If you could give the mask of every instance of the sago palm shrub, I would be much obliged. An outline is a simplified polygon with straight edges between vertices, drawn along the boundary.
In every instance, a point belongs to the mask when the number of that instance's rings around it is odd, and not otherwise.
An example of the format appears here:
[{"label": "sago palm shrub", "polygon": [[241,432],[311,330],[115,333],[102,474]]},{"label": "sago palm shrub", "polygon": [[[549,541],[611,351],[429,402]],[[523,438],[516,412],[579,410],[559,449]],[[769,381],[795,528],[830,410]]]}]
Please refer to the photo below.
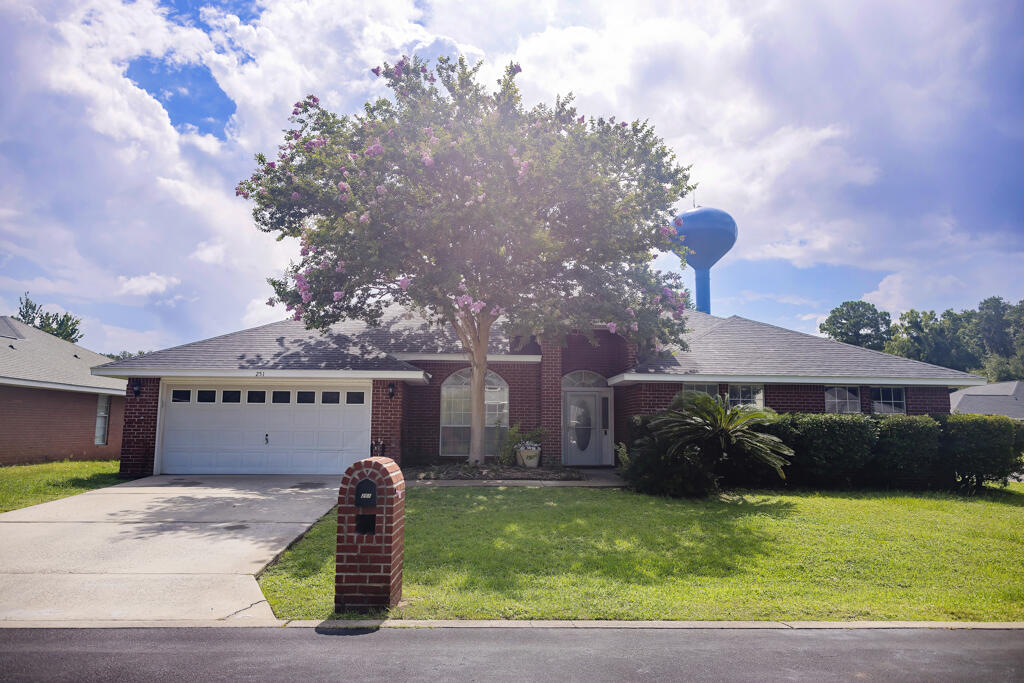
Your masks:
[{"label": "sago palm shrub", "polygon": [[675,496],[705,496],[717,491],[722,468],[730,460],[746,460],[762,463],[772,468],[784,479],[783,467],[789,464],[793,451],[775,436],[753,430],[753,426],[771,423],[777,419],[774,412],[750,405],[728,406],[722,398],[696,392],[685,392],[676,397],[668,410],[637,422],[635,427],[642,435],[636,440],[625,471],[626,478],[633,487],[643,492]]}]

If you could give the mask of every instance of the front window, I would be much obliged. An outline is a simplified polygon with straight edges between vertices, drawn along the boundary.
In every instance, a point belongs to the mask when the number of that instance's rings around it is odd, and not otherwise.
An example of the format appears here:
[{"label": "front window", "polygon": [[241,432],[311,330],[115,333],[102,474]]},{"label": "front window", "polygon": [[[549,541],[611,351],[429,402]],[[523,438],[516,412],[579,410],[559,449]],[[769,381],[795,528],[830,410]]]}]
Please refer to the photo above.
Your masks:
[{"label": "front window", "polygon": [[[472,371],[469,367],[451,374],[443,383],[441,390],[440,452],[441,456],[468,456],[470,448],[471,394],[470,384]],[[496,456],[500,442],[508,428],[508,384],[498,375],[488,369],[485,379],[485,455]]]},{"label": "front window", "polygon": [[719,390],[718,384],[704,384],[688,383],[683,385],[683,392],[694,392],[703,393],[713,397],[718,396]]},{"label": "front window", "polygon": [[107,445],[108,441],[108,436],[109,418],[111,398],[109,395],[100,395],[98,399],[94,441],[94,445]]},{"label": "front window", "polygon": [[872,387],[871,394],[872,412],[882,414],[904,414],[906,411],[904,389],[901,387]]},{"label": "front window", "polygon": [[763,407],[763,385],[745,384],[730,384],[728,397],[730,407],[740,405],[754,405],[759,407]]},{"label": "front window", "polygon": [[833,386],[825,388],[825,413],[857,413],[861,412],[861,407],[859,391],[859,387],[855,386]]},{"label": "front window", "polygon": [[562,378],[562,387],[568,388],[607,387],[607,382],[605,378],[599,374],[591,371],[583,370],[579,370],[568,373]]}]

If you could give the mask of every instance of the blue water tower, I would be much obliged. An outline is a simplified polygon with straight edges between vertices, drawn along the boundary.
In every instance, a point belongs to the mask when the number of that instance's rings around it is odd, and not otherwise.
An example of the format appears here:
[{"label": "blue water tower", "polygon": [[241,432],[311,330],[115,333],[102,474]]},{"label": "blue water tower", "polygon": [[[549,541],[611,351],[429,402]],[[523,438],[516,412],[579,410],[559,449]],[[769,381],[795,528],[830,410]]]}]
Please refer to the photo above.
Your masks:
[{"label": "blue water tower", "polygon": [[707,207],[699,207],[679,213],[673,224],[682,245],[687,247],[693,252],[686,255],[686,262],[694,268],[696,276],[696,307],[699,312],[710,313],[710,269],[735,244],[738,232],[736,222],[728,213],[718,209]]}]

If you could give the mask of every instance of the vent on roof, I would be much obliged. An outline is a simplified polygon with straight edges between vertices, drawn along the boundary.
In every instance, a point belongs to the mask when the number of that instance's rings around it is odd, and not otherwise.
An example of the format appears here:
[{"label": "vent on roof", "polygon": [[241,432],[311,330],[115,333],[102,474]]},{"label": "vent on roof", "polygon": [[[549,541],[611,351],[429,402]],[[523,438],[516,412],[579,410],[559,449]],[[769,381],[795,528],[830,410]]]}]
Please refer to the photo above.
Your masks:
[{"label": "vent on roof", "polygon": [[75,354],[72,355],[76,358],[80,358],[76,352]]}]

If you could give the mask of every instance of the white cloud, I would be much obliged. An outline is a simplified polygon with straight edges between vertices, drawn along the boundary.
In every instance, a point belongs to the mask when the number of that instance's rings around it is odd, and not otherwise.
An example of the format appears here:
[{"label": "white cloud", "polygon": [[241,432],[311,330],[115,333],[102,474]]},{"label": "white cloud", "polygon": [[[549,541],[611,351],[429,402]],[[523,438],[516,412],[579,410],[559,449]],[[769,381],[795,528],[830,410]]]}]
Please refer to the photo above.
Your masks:
[{"label": "white cloud", "polygon": [[218,243],[209,243],[204,241],[199,243],[194,251],[190,254],[190,258],[192,258],[208,264],[221,264],[224,260],[226,248],[224,244]]},{"label": "white cloud", "polygon": [[285,315],[280,307],[271,307],[267,305],[267,300],[257,298],[249,301],[246,307],[245,313],[242,317],[241,321],[245,327],[253,327],[285,319]]},{"label": "white cloud", "polygon": [[145,295],[161,293],[181,282],[177,277],[161,275],[151,271],[149,274],[130,277],[118,276],[119,289],[117,293],[132,295]]},{"label": "white cloud", "polygon": [[740,295],[744,300],[749,301],[769,300],[784,304],[798,306],[815,306],[820,305],[820,302],[801,296],[763,292],[759,292],[751,290],[741,290]]}]

